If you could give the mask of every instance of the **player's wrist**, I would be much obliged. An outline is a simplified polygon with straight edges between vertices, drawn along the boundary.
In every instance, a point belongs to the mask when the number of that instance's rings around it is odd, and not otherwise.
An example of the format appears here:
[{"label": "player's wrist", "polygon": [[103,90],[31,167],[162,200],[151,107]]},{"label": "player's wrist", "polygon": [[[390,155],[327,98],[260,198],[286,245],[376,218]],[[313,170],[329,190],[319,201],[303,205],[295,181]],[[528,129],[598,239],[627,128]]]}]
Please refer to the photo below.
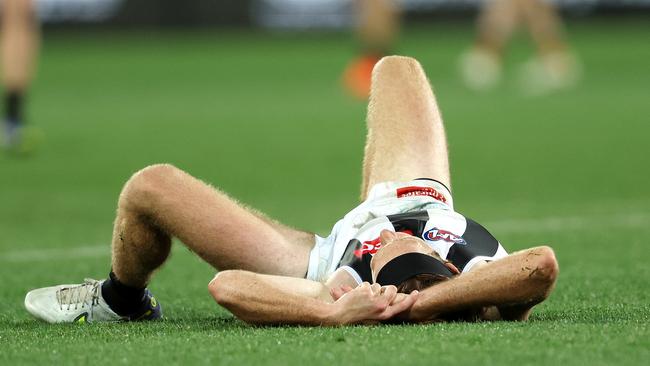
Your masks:
[{"label": "player's wrist", "polygon": [[332,303],[325,303],[320,314],[320,321],[321,325],[326,326],[337,326],[344,325],[344,322],[341,320],[342,318],[339,304],[336,302]]},{"label": "player's wrist", "polygon": [[412,322],[424,322],[429,321],[434,319],[438,316],[438,312],[434,312],[434,305],[423,296],[424,292],[420,292],[420,296],[406,314],[405,312],[402,316],[406,318],[405,320]]}]

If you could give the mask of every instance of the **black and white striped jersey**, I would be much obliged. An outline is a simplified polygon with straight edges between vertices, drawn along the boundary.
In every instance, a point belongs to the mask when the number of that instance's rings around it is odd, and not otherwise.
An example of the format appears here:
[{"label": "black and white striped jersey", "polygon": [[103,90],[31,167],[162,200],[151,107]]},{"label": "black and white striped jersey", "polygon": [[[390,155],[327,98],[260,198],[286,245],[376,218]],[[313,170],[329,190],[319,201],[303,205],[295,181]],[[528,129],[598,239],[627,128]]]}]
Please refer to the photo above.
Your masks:
[{"label": "black and white striped jersey", "polygon": [[397,232],[404,232],[422,239],[443,258],[450,261],[462,272],[470,270],[473,265],[482,260],[490,261],[506,256],[507,252],[495,238],[480,224],[453,211],[436,209],[426,210],[390,215],[372,220],[362,227],[356,236],[350,239],[337,267],[343,267],[360,283],[364,281],[372,282],[372,275],[370,269],[370,261],[375,252],[381,247],[379,233],[385,229]]},{"label": "black and white striped jersey", "polygon": [[466,272],[482,260],[494,260],[508,255],[505,249],[484,227],[454,211],[452,194],[442,183],[429,179],[417,179],[409,182],[383,182],[372,187],[366,200],[343,217],[334,226],[329,236],[325,237],[316,236],[316,243],[310,254],[307,278],[318,281],[324,281],[339,268],[345,268],[358,282],[367,281],[372,282],[370,271],[370,260],[381,244],[379,237],[381,231],[385,229],[398,232],[405,232],[421,238],[443,258],[452,262],[460,270]]}]

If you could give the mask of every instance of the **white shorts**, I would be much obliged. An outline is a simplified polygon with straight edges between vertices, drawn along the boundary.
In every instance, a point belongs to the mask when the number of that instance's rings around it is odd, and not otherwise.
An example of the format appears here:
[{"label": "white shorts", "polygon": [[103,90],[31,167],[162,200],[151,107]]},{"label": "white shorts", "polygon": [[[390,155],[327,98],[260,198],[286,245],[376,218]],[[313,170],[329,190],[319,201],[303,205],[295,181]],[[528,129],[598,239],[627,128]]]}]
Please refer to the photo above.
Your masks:
[{"label": "white shorts", "polygon": [[306,278],[315,281],[325,281],[331,273],[335,271],[349,241],[354,238],[363,225],[374,219],[385,216],[415,211],[425,210],[434,208],[453,211],[453,198],[448,188],[438,181],[423,178],[407,182],[385,182],[374,185],[371,189],[366,200],[347,214],[335,224],[330,235],[324,238],[316,235],[316,243],[310,254],[308,269]]}]

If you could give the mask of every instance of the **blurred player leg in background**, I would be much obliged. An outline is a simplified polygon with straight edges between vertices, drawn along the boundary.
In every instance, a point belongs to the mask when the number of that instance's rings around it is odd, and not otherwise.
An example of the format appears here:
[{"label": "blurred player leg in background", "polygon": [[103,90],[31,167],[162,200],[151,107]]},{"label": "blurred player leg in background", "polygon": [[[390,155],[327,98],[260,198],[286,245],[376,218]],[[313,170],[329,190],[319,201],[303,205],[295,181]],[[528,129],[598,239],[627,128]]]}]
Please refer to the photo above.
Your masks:
[{"label": "blurred player leg in background", "polygon": [[343,79],[344,84],[349,93],[358,98],[367,99],[370,91],[371,76],[374,65],[384,56],[391,52],[398,36],[400,21],[400,12],[396,0],[354,0],[356,15],[355,34],[360,46],[359,54],[350,62],[344,72]]},{"label": "blurred player leg in background", "polygon": [[553,4],[540,0],[521,0],[523,17],[531,37],[537,48],[538,55],[523,65],[521,70],[520,80],[525,91],[531,94],[539,94],[572,86],[578,81],[580,74],[580,67],[576,58],[565,40],[562,22]]},{"label": "blurred player leg in background", "polygon": [[2,0],[0,3],[2,16],[0,34],[2,65],[2,80],[3,84],[5,113],[3,117],[2,145],[10,152],[21,153],[27,153],[31,151],[40,138],[38,131],[25,127],[24,105],[27,89],[32,79],[39,42],[39,32],[33,0]]},{"label": "blurred player leg in background", "polygon": [[501,66],[503,53],[506,45],[520,21],[520,17],[513,0],[486,0],[477,20],[477,35],[474,46],[461,57],[461,67],[462,75],[467,86],[476,90],[485,90],[493,87],[501,80]]},{"label": "blurred player leg in background", "polygon": [[463,78],[467,86],[475,90],[486,90],[496,86],[501,79],[503,59],[506,45],[519,25],[524,24],[537,48],[538,55],[523,66],[521,72],[522,87],[529,93],[542,93],[570,86],[577,81],[579,74],[579,66],[564,39],[561,21],[553,5],[542,0],[486,0],[477,21],[477,37],[474,46],[462,56],[460,65]]}]

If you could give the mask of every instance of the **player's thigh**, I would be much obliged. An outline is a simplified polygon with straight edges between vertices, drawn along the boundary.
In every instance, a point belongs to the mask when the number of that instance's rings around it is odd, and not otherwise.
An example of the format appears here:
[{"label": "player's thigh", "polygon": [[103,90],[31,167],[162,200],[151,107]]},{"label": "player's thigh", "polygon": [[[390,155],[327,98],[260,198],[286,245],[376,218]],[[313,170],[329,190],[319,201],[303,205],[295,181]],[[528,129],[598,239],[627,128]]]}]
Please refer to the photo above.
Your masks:
[{"label": "player's thigh", "polygon": [[134,184],[137,196],[142,200],[156,223],[171,235],[176,237],[214,267],[221,270],[230,269],[243,269],[263,273],[302,277],[306,274],[310,250],[314,246],[315,238],[313,234],[293,229],[273,221],[262,214],[249,209],[215,188],[170,165],[157,165],[144,169],[132,179],[141,181]]},{"label": "player's thigh", "polygon": [[435,98],[425,74],[418,62],[410,58],[393,56],[384,59],[377,64],[373,73],[373,81],[367,119],[368,129],[366,156],[364,162],[364,187],[366,191],[375,184],[385,181],[404,181],[424,177],[435,179],[450,187],[449,166],[446,137],[442,121]]}]

